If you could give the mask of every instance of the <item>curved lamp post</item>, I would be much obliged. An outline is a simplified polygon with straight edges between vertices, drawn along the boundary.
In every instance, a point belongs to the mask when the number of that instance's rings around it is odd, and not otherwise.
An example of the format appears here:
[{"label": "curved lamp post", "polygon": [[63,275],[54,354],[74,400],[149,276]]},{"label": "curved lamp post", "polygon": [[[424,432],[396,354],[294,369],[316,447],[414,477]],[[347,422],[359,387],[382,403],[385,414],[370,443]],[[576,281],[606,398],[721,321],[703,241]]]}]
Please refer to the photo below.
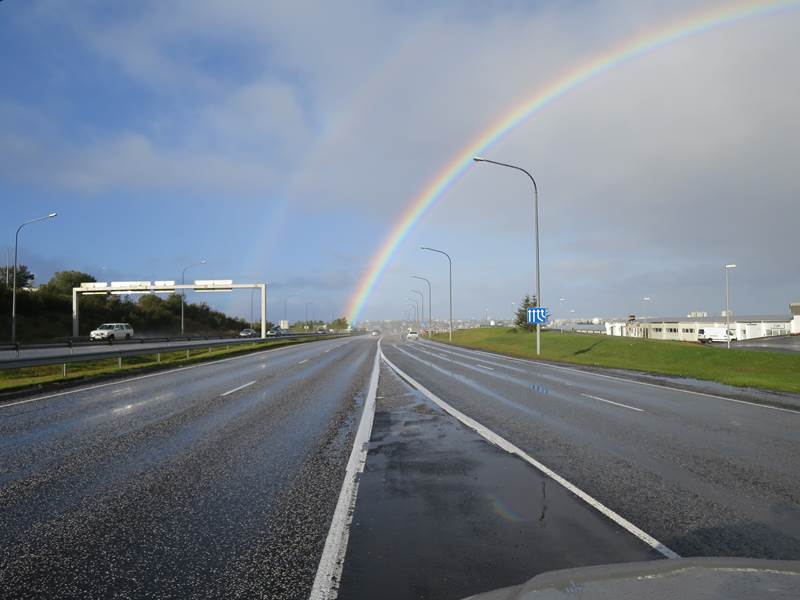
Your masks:
[{"label": "curved lamp post", "polygon": [[[542,300],[540,290],[540,271],[539,228],[538,187],[534,178],[527,170],[517,166],[488,159],[476,156],[472,159],[476,162],[483,162],[513,169],[523,172],[532,181],[534,192],[534,220],[535,238],[536,256],[535,260],[536,264],[536,296],[537,306],[542,307]],[[537,322],[536,329],[536,337],[537,355],[540,355],[540,336],[541,326]]]},{"label": "curved lamp post", "polygon": [[11,341],[16,343],[16,291],[17,269],[19,233],[25,226],[37,222],[57,217],[57,212],[53,212],[48,215],[30,220],[23,223],[17,228],[15,236],[14,259],[14,263],[12,289],[12,307],[11,330]]},{"label": "curved lamp post", "polygon": [[418,279],[426,282],[428,289],[428,306],[429,326],[428,324],[429,339],[431,339],[432,333],[432,311],[431,288],[431,284],[429,280],[423,277],[415,275],[412,275],[412,278]]},{"label": "curved lamp post", "polygon": [[[184,335],[184,310],[185,296],[186,290],[183,288],[181,296],[181,335]],[[193,267],[203,265],[207,263],[207,259],[202,259],[200,262],[189,265],[183,268],[182,272],[181,283],[183,285],[185,285],[185,274],[187,270]]]},{"label": "curved lamp post", "polygon": [[421,249],[438,253],[444,255],[448,259],[449,265],[449,341],[452,342],[453,328],[452,301],[452,260],[447,252],[429,247],[421,247]]}]

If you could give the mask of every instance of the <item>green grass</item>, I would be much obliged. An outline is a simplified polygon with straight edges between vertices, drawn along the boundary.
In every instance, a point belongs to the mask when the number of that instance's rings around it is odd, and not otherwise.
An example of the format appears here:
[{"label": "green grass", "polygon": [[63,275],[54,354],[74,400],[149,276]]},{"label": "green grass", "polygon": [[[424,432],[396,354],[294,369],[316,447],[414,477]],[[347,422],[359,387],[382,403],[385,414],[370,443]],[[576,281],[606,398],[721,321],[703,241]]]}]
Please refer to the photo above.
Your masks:
[{"label": "green grass", "polygon": [[[730,385],[793,393],[800,393],[800,354],[767,352],[708,347],[690,343],[648,340],[600,335],[565,333],[547,331],[542,333],[540,359],[600,367],[617,368],[714,381]],[[535,334],[495,328],[481,328],[454,332],[454,344],[524,358],[536,358]],[[448,334],[439,334],[433,337],[438,341],[448,342]]]},{"label": "green grass", "polygon": [[158,363],[156,353],[122,358],[122,369],[118,368],[118,358],[67,364],[67,377],[63,376],[63,364],[47,365],[17,369],[0,369],[0,392],[9,392],[42,386],[59,382],[88,380],[116,375],[134,374],[141,371],[151,371],[171,368],[208,361],[208,360],[250,353],[258,350],[309,342],[319,338],[292,338],[294,339],[274,340],[249,344],[235,344],[227,348],[223,346],[212,347],[210,353],[208,347],[199,347],[191,350],[187,360],[186,351],[162,352]]}]

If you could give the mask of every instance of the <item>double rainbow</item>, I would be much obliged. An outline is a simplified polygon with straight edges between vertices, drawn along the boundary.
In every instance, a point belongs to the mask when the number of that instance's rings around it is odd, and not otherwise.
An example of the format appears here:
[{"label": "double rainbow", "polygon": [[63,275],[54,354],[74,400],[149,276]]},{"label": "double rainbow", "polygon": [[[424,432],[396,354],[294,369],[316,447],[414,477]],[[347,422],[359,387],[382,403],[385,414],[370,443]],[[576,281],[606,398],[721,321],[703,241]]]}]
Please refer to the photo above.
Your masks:
[{"label": "double rainbow", "polygon": [[540,110],[579,86],[615,67],[645,54],[676,42],[747,18],[767,15],[800,6],[800,0],[775,0],[739,3],[692,15],[669,25],[637,36],[568,71],[555,79],[532,97],[525,100],[492,124],[472,142],[456,154],[433,179],[411,202],[371,260],[347,305],[346,314],[351,324],[357,320],[369,296],[396,250],[423,215],[465,171],[472,161],[472,157],[487,149]]}]

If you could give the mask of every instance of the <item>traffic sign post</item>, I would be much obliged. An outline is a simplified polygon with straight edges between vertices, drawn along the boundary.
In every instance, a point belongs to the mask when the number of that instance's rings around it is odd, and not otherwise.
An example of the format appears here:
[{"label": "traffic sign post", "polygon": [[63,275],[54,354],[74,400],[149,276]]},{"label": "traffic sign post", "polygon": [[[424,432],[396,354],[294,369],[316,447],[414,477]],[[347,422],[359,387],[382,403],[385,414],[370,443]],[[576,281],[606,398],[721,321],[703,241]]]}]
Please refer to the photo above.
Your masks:
[{"label": "traffic sign post", "polygon": [[535,324],[539,325],[546,324],[549,316],[547,308],[543,307],[529,307],[527,310],[527,320],[528,324]]}]

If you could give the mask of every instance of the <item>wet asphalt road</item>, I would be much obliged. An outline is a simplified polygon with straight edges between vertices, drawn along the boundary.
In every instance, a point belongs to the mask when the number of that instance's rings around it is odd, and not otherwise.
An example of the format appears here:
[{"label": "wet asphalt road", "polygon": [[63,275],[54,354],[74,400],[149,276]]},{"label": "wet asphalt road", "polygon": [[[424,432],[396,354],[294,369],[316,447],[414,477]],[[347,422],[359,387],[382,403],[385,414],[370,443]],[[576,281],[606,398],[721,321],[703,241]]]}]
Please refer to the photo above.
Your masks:
[{"label": "wet asphalt road", "polygon": [[664,557],[530,465],[490,443],[446,413],[383,364],[381,370],[373,429],[364,473],[360,478],[357,503],[351,527],[339,598],[347,599],[415,600],[420,599],[454,600],[494,589],[522,583],[537,574],[551,570],[590,565],[660,559]]},{"label": "wet asphalt road", "polygon": [[800,352],[800,336],[795,335],[793,336],[780,336],[759,338],[732,342],[732,347],[742,349],[766,351],[777,352]]},{"label": "wet asphalt road", "polygon": [[[73,347],[73,354],[97,354],[100,359],[104,353],[126,350],[134,351],[163,348],[171,346],[195,346],[199,348],[208,347],[208,343],[217,344],[225,341],[218,338],[209,340],[196,340],[165,342],[161,341],[147,342],[121,342],[114,344],[103,342],[96,342],[92,344]],[[68,347],[44,348],[27,348],[23,347],[19,354],[13,350],[0,350],[0,365],[4,362],[12,362],[19,359],[34,358],[62,358],[71,354]],[[244,343],[241,338],[234,338],[229,341],[233,344]],[[254,338],[250,340],[254,342],[260,341],[260,338]]]},{"label": "wet asphalt road", "polygon": [[24,404],[0,406],[0,594],[6,598],[307,598],[340,488],[376,350],[375,339],[359,338],[316,342],[121,382]]},{"label": "wet asphalt road", "polygon": [[800,452],[800,412],[782,411],[628,381],[605,378],[595,374],[493,356],[430,342],[403,343],[384,339],[382,348],[387,357],[420,383],[459,410],[492,429],[681,555],[690,556],[737,556],[790,559],[800,559],[800,479],[797,475]]}]

